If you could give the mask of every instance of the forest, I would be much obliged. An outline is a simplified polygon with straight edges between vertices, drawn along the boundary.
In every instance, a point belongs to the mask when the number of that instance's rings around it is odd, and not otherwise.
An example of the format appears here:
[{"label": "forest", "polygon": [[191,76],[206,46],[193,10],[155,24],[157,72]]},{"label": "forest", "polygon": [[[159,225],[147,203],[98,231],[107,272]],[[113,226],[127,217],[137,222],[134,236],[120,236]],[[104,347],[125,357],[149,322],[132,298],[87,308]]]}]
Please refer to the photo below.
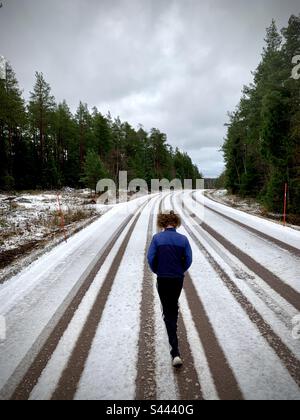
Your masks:
[{"label": "forest", "polygon": [[95,188],[97,181],[102,178],[111,178],[117,183],[119,171],[128,171],[128,181],[136,178],[145,179],[150,187],[151,179],[198,179],[202,177],[197,167],[186,153],[170,146],[166,135],[155,127],[147,133],[141,125],[136,130],[127,122],[123,122],[119,118],[112,118],[111,114],[103,115],[95,106],[91,111],[87,104],[80,102],[76,114],[72,113],[66,101],[57,104],[49,86],[42,73],[37,72],[35,83],[28,102],[24,100],[12,66],[6,63],[6,79],[0,81],[0,190],[7,191],[46,189],[57,189],[68,186],[73,188],[84,187]]},{"label": "forest", "polygon": [[223,148],[226,164],[226,170],[221,179],[225,180],[225,185],[232,193],[245,197],[252,197],[259,200],[269,212],[282,213],[285,184],[288,184],[288,213],[300,215],[300,87],[298,59],[300,54],[300,17],[292,15],[287,27],[279,31],[274,20],[267,31],[261,62],[253,73],[254,79],[253,84],[244,87],[242,97],[235,111],[230,114],[227,135]]}]

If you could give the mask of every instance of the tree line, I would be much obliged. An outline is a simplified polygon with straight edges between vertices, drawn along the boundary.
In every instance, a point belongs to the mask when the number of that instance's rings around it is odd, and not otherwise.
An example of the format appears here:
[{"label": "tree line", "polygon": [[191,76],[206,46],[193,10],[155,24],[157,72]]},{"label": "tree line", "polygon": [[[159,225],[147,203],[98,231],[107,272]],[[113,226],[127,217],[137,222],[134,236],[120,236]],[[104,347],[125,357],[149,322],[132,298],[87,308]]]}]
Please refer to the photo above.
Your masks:
[{"label": "tree line", "polygon": [[177,148],[173,149],[168,143],[166,134],[155,128],[147,132],[140,125],[136,130],[127,122],[122,122],[119,117],[113,119],[110,113],[104,115],[95,107],[90,111],[88,105],[81,102],[75,114],[72,113],[66,101],[57,104],[51,92],[51,87],[46,81],[43,74],[37,72],[34,88],[27,103],[23,98],[14,72],[10,64],[7,64],[6,80],[0,81],[0,190],[56,189],[67,186],[75,188],[84,186],[94,188],[97,181],[101,178],[111,178],[117,183],[119,171],[128,171],[128,180],[139,178],[146,180],[150,187],[151,179],[197,179],[202,177],[197,167],[188,155]]},{"label": "tree line", "polygon": [[223,148],[226,164],[226,170],[224,176],[226,186],[232,193],[247,197],[258,198],[269,211],[282,213],[285,184],[288,183],[288,209],[290,214],[300,214],[300,80],[292,76],[295,69],[295,56],[300,54],[300,17],[292,15],[287,26],[279,32],[275,21],[268,27],[261,62],[253,74],[254,78],[253,84],[244,87],[242,97],[235,111],[229,115],[230,119],[227,134]]}]

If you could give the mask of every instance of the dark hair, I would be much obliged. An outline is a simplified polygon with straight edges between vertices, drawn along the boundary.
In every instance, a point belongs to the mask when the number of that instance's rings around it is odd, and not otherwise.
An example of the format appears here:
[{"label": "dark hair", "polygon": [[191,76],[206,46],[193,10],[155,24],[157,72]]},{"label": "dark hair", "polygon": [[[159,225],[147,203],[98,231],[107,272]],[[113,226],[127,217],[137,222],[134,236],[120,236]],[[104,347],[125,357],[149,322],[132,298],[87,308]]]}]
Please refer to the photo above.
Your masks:
[{"label": "dark hair", "polygon": [[173,211],[168,212],[170,213],[163,212],[165,213],[161,213],[158,215],[157,224],[159,229],[165,229],[169,226],[173,226],[175,228],[179,228],[181,225],[181,217]]}]

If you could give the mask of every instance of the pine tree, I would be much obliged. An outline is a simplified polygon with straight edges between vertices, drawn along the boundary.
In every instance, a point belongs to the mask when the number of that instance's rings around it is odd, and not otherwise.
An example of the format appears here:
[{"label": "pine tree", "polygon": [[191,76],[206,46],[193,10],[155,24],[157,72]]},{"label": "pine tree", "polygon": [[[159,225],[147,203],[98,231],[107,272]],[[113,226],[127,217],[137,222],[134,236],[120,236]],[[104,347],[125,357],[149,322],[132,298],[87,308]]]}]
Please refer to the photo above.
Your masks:
[{"label": "pine tree", "polygon": [[112,147],[112,135],[108,119],[100,113],[96,107],[93,110],[93,116],[92,114],[93,120],[93,127],[95,142],[95,149],[103,160],[108,160]]},{"label": "pine tree", "polygon": [[107,177],[107,173],[101,160],[96,152],[92,150],[88,150],[85,160],[83,168],[83,175],[81,181],[85,186],[96,192],[96,188],[98,181],[106,177]]},{"label": "pine tree", "polygon": [[83,104],[80,100],[80,103],[75,116],[75,119],[77,123],[79,142],[79,146],[80,166],[81,170],[83,168],[86,152],[91,145],[93,137],[92,128],[92,119],[87,104]]},{"label": "pine tree", "polygon": [[167,136],[159,130],[155,128],[152,128],[150,136],[150,144],[151,152],[153,155],[154,169],[155,177],[159,179],[160,178],[166,177],[166,170],[168,162]]},{"label": "pine tree", "polygon": [[14,186],[18,186],[17,181],[14,176],[14,155],[17,151],[17,148],[22,140],[22,134],[21,127],[25,125],[26,120],[24,104],[14,72],[10,64],[7,63],[6,68],[6,80],[0,80],[0,188],[11,190]]},{"label": "pine tree", "polygon": [[111,124],[112,140],[112,144],[113,146],[111,151],[110,160],[110,168],[113,180],[118,184],[119,172],[126,169],[126,161],[127,157],[125,153],[125,142],[126,134],[124,129],[124,125],[118,116]]},{"label": "pine tree", "polygon": [[56,107],[54,96],[52,96],[50,86],[45,80],[43,74],[36,72],[36,81],[33,92],[31,92],[28,108],[31,135],[35,145],[36,177],[37,181],[40,180],[42,187],[55,187],[57,183],[57,171],[54,160],[53,152],[54,132],[53,134],[54,114]]},{"label": "pine tree", "polygon": [[78,149],[79,151],[78,139],[76,135],[76,124],[66,101],[64,101],[58,105],[55,115],[55,158],[62,183],[62,184],[74,187],[78,185],[80,176],[79,165],[79,156]]}]

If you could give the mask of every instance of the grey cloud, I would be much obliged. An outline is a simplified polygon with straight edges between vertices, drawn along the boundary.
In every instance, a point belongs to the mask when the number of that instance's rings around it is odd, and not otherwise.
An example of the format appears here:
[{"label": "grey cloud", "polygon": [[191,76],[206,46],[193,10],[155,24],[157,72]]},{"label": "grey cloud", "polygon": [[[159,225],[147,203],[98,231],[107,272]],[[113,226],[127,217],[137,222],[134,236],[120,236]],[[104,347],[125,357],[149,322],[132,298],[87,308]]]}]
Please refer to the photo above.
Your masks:
[{"label": "grey cloud", "polygon": [[157,127],[168,134],[169,142],[189,152],[206,176],[217,176],[224,167],[222,154],[220,150],[226,132],[224,124],[227,120],[227,111],[233,110],[239,100],[242,87],[252,80],[251,72],[258,65],[266,28],[274,17],[280,27],[285,26],[290,15],[299,13],[299,0],[255,0],[251,2],[244,0],[183,0],[25,0],[6,0],[0,12],[0,55],[4,55],[11,61],[26,98],[34,84],[34,71],[43,71],[52,88],[57,100],[66,99],[74,111],[80,99],[92,106],[97,105],[104,114],[110,109],[113,115],[128,120],[134,127],[141,123],[146,128]]}]

